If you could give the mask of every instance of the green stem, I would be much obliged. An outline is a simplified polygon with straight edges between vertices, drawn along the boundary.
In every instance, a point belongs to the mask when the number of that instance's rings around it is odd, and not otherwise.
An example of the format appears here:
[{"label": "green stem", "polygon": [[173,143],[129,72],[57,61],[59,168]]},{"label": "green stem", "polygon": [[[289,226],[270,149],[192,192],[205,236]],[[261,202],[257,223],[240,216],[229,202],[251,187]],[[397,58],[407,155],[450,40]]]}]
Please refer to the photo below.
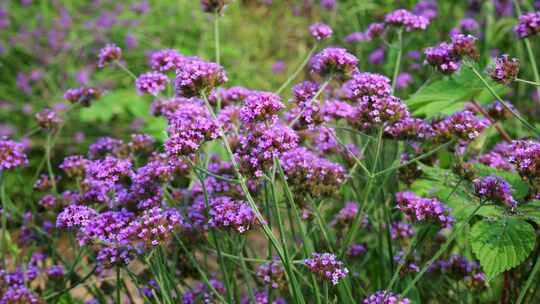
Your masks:
[{"label": "green stem", "polygon": [[306,57],[302,63],[301,64],[289,78],[285,81],[275,93],[280,94],[284,89],[288,87],[288,86],[298,75],[304,68],[307,64],[318,46],[317,42],[308,53]]},{"label": "green stem", "polygon": [[540,86],[540,83],[539,82],[535,82],[531,81],[518,78],[516,78],[515,81],[531,85],[536,86]]},{"label": "green stem", "polygon": [[6,202],[7,196],[5,190],[5,176],[2,176],[2,172],[0,170],[0,199],[2,208],[1,213],[2,237],[1,248],[0,248],[2,256],[2,265],[4,269],[6,269],[7,261],[7,216],[8,214],[6,208]]},{"label": "green stem", "polygon": [[51,148],[52,150],[51,134],[47,133],[46,141],[46,145],[45,150],[46,148],[46,160],[48,173],[49,177],[51,180],[52,188],[54,192],[54,193],[58,194],[55,177],[52,166],[51,161]]},{"label": "green stem", "polygon": [[398,37],[398,52],[396,58],[396,62],[394,68],[393,78],[392,83],[392,92],[394,92],[396,87],[397,78],[399,73],[401,63],[402,53],[402,48],[403,50],[402,44],[403,28],[400,28],[397,33]]},{"label": "green stem", "polygon": [[454,229],[448,237],[444,244],[441,247],[424,266],[421,270],[407,286],[401,294],[403,296],[407,295],[408,293],[416,284],[423,276],[435,261],[445,252],[457,235],[469,222],[476,214],[483,205],[482,203],[476,207],[466,220],[462,222],[459,226]]},{"label": "green stem", "polygon": [[215,53],[215,59],[217,64],[220,64],[220,42],[219,23],[219,13],[217,9],[214,14],[214,33]]},{"label": "green stem", "polygon": [[121,69],[129,75],[132,79],[136,80],[137,78],[138,77],[125,66],[120,62],[117,60],[113,62]]},{"label": "green stem", "polygon": [[[333,77],[331,75],[323,84],[315,94],[310,100],[307,104],[311,104],[314,100],[315,101],[328,85],[331,81]],[[289,123],[289,127],[292,127],[300,118],[303,114],[305,110],[305,109],[306,108],[302,109],[300,113]]]},{"label": "green stem", "polygon": [[539,253],[536,261],[528,277],[524,287],[522,288],[520,293],[516,302],[516,304],[521,304],[525,298],[526,295],[540,269],[540,255]]},{"label": "green stem", "polygon": [[473,72],[476,76],[484,85],[492,95],[494,97],[510,112],[523,124],[534,132],[538,134],[540,134],[540,130],[539,130],[526,121],[518,112],[507,104],[494,90],[474,66],[469,64],[469,67]]}]

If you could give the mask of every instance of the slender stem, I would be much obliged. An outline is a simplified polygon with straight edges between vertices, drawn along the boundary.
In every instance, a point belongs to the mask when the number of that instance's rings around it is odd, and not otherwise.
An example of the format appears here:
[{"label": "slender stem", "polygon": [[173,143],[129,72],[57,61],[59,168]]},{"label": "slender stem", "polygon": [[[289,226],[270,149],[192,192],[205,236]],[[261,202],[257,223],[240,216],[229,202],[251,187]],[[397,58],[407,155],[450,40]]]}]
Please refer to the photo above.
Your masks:
[{"label": "slender stem", "polygon": [[528,84],[535,86],[540,86],[540,83],[538,82],[531,81],[523,79],[517,78],[516,77],[515,81],[523,83]]},{"label": "slender stem", "polygon": [[57,194],[58,194],[55,177],[52,166],[51,161],[51,153],[52,145],[51,136],[50,132],[47,133],[46,142],[46,148],[45,146],[46,152],[46,159],[48,174],[51,181],[53,191]]},{"label": "slender stem", "polygon": [[521,288],[521,291],[515,304],[519,304],[523,303],[524,299],[540,269],[540,254],[538,254],[538,256],[534,265],[531,271],[523,288]]},{"label": "slender stem", "polygon": [[533,126],[522,117],[521,116],[518,112],[507,104],[494,90],[474,66],[469,64],[469,67],[473,72],[476,76],[484,85],[492,95],[494,97],[510,112],[523,124],[534,132],[538,134],[540,134],[540,130],[539,130]]},{"label": "slender stem", "polygon": [[295,70],[295,71],[279,88],[275,93],[280,94],[298,75],[304,68],[307,64],[309,60],[317,48],[318,47],[318,43],[316,43],[308,53],[306,57],[299,67]]},{"label": "slender stem", "polygon": [[503,139],[507,142],[510,143],[512,140],[508,134],[500,124],[489,115],[482,106],[478,104],[475,100],[470,101],[476,109],[478,111],[488,119],[495,127],[500,134]]},{"label": "slender stem", "polygon": [[476,214],[481,207],[483,207],[482,203],[476,207],[466,220],[462,222],[459,226],[454,229],[448,237],[446,241],[440,248],[424,266],[421,270],[407,286],[401,294],[403,296],[407,295],[408,293],[416,284],[423,276],[435,261],[445,252],[457,235],[469,222]]},{"label": "slender stem", "polygon": [[403,41],[402,37],[403,35],[403,29],[402,27],[397,31],[398,39],[398,51],[395,64],[394,69],[392,84],[392,92],[394,92],[396,87],[397,79],[399,72],[401,63],[402,53],[403,45],[402,47]]},{"label": "slender stem", "polygon": [[124,71],[132,78],[135,80],[137,79],[137,76],[132,72],[124,65],[119,61],[117,60],[113,62],[116,64],[114,65],[116,65]]},{"label": "slender stem", "polygon": [[67,288],[56,293],[45,296],[44,300],[48,300],[56,298],[70,291],[83,283],[89,279],[97,270],[97,264],[90,272],[78,281]]}]

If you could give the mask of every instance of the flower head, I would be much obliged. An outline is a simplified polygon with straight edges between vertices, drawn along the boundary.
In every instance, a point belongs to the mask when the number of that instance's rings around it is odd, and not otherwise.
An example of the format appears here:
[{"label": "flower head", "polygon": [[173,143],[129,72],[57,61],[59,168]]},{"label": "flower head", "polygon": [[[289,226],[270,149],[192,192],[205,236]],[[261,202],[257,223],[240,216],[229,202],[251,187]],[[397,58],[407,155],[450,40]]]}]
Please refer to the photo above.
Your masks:
[{"label": "flower head", "polygon": [[523,39],[536,34],[540,31],[540,12],[530,12],[520,16],[518,25],[513,29],[521,39]]},{"label": "flower head", "polygon": [[402,298],[397,294],[395,294],[389,291],[383,290],[381,290],[371,295],[365,299],[364,298],[363,304],[410,304],[411,302],[410,300],[406,298]]},{"label": "flower head", "polygon": [[342,279],[348,274],[349,270],[345,267],[341,261],[337,260],[337,258],[334,254],[328,253],[312,253],[311,258],[303,260],[305,265],[311,272],[316,274],[320,277],[325,280],[331,281],[333,285],[337,285],[341,279]]},{"label": "flower head", "polygon": [[391,92],[390,79],[385,76],[379,74],[369,73],[354,73],[352,79],[343,84],[342,90],[348,99],[355,101],[365,96],[388,96]]},{"label": "flower head", "polygon": [[23,144],[10,140],[4,139],[0,139],[0,172],[12,170],[18,167],[25,166],[28,164],[28,159],[25,153],[24,154],[25,147]]},{"label": "flower head", "polygon": [[390,13],[386,14],[385,19],[385,23],[392,26],[400,27],[404,27],[406,31],[421,30],[425,30],[429,24],[429,20],[425,17],[416,15],[404,9],[399,9]]},{"label": "flower head", "polygon": [[488,71],[491,78],[495,81],[502,84],[508,84],[515,80],[518,75],[519,71],[520,64],[519,59],[515,58],[511,58],[506,54],[505,54],[495,59],[495,65]]},{"label": "flower head", "polygon": [[164,90],[169,82],[169,78],[165,75],[161,73],[157,72],[148,72],[141,75],[136,79],[135,83],[137,90],[139,94],[143,94],[147,93],[155,96],[159,94],[160,92]]},{"label": "flower head", "polygon": [[439,46],[426,48],[424,51],[426,58],[427,63],[435,68],[440,72],[444,74],[452,74],[458,70],[460,66],[460,60],[454,56],[453,53],[452,45],[444,42],[437,45]]},{"label": "flower head", "polygon": [[83,87],[68,89],[64,94],[64,98],[73,104],[80,104],[86,107],[90,106],[93,101],[98,99],[102,96],[102,92],[99,88],[91,87],[87,87],[83,86]]},{"label": "flower head", "polygon": [[352,74],[357,69],[356,66],[358,63],[358,59],[353,55],[349,53],[345,49],[341,48],[328,48],[324,49],[313,57],[311,66],[313,72],[323,77],[326,77],[331,75],[342,76],[347,76]]},{"label": "flower head", "polygon": [[331,27],[323,23],[316,23],[312,25],[311,25],[309,29],[311,33],[312,36],[318,41],[326,39],[332,36],[332,31]]},{"label": "flower head", "polygon": [[452,226],[454,219],[449,214],[449,209],[439,201],[433,198],[426,198],[420,197],[411,192],[398,192],[396,195],[397,208],[405,214],[409,218],[415,221],[432,221],[439,224],[444,227],[448,227]]},{"label": "flower head", "polygon": [[122,53],[122,51],[117,45],[113,44],[107,44],[106,46],[99,51],[98,66],[99,68],[103,68],[108,64],[115,61],[120,60]]},{"label": "flower head", "polygon": [[200,96],[204,94],[209,94],[216,87],[225,83],[228,79],[223,67],[218,64],[204,61],[199,59],[190,59],[192,60],[187,60],[180,66],[176,69],[176,81],[175,79],[176,94],[179,96],[189,97]]},{"label": "flower head", "polygon": [[179,67],[182,62],[183,64],[184,57],[177,51],[173,49],[162,49],[152,53],[149,60],[150,66],[154,71],[165,72],[175,70]]},{"label": "flower head", "polygon": [[55,130],[62,122],[62,120],[56,111],[49,109],[45,109],[40,112],[36,114],[36,119],[40,127],[45,130]]},{"label": "flower head", "polygon": [[278,118],[277,114],[284,106],[280,99],[279,95],[273,93],[267,92],[258,91],[252,93],[247,96],[243,105],[240,111],[240,119],[246,124],[263,121],[267,121],[276,122]]},{"label": "flower head", "polygon": [[512,196],[512,189],[510,185],[504,178],[495,175],[492,175],[481,178],[474,179],[474,187],[476,195],[484,199],[499,203],[502,203],[512,208],[516,207],[517,203]]}]

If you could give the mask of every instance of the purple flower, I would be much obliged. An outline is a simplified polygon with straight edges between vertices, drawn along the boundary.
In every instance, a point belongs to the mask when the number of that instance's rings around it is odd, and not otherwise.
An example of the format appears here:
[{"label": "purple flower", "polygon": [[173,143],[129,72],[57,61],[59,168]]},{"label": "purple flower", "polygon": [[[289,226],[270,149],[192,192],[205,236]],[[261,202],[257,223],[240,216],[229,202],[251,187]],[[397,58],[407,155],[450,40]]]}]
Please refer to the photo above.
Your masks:
[{"label": "purple flower", "polygon": [[[191,291],[186,291],[182,296],[182,304],[186,304],[207,303],[213,303],[217,302],[213,293],[206,284],[202,282],[198,282],[192,289]],[[219,294],[224,295],[226,292],[226,290],[223,283],[215,279],[210,279],[209,281],[212,286]]]},{"label": "purple flower", "polygon": [[281,60],[278,60],[273,64],[271,69],[274,74],[278,74],[283,72],[286,70],[287,66],[285,62]]},{"label": "purple flower", "polygon": [[288,182],[294,190],[293,192],[299,196],[307,194],[315,198],[332,196],[338,191],[341,185],[345,180],[345,171],[342,166],[320,157],[305,148],[297,148],[284,153],[281,157],[282,166]]},{"label": "purple flower", "polygon": [[279,260],[275,259],[270,262],[260,265],[257,269],[256,275],[264,282],[264,284],[270,285],[271,289],[276,289],[281,288],[286,286],[287,282],[286,283],[285,271]]},{"label": "purple flower", "polygon": [[518,25],[514,27],[514,30],[521,39],[527,38],[540,32],[540,12],[531,12],[523,14],[519,17],[519,21]]},{"label": "purple flower", "polygon": [[99,138],[94,144],[90,145],[88,153],[90,159],[96,159],[108,154],[111,154],[117,156],[122,156],[123,152],[125,146],[123,141],[116,139],[108,137]]},{"label": "purple flower", "polygon": [[75,155],[73,156],[69,156],[65,158],[63,162],[59,167],[61,169],[65,172],[68,177],[83,177],[86,171],[86,167],[89,163],[90,161],[79,155]]},{"label": "purple flower", "polygon": [[40,112],[36,114],[36,119],[39,125],[42,129],[50,131],[53,130],[57,129],[58,127],[62,122],[62,120],[56,111],[49,109],[45,109]]},{"label": "purple flower", "polygon": [[38,204],[43,207],[47,209],[48,208],[54,207],[57,203],[57,200],[55,196],[50,194],[44,196],[39,200]]},{"label": "purple flower", "polygon": [[83,87],[68,89],[64,94],[64,98],[73,104],[81,104],[86,107],[90,106],[92,101],[99,99],[103,93],[100,89],[93,87],[89,87],[81,86]]},{"label": "purple flower", "polygon": [[433,198],[432,199],[420,197],[411,192],[406,192],[400,192],[396,193],[396,198],[397,208],[406,215],[407,218],[416,221],[432,221],[439,224],[444,227],[452,227],[454,220],[449,214],[449,209],[439,201]]},{"label": "purple flower", "polygon": [[410,304],[411,302],[409,299],[400,297],[398,294],[395,294],[389,291],[383,290],[381,290],[371,295],[365,299],[364,298],[363,304]]},{"label": "purple flower", "polygon": [[512,196],[512,190],[510,185],[504,178],[493,175],[489,176],[475,179],[474,182],[474,187],[476,195],[483,199],[489,200],[498,203],[502,203],[512,208],[512,209],[516,207],[517,203]]},{"label": "purple flower", "polygon": [[174,209],[163,209],[159,207],[153,207],[153,208],[145,210],[141,216],[132,221],[128,227],[119,234],[131,235],[134,236],[135,240],[144,244],[145,248],[152,248],[166,244],[172,239],[172,234],[175,229],[182,224],[183,220],[182,217],[178,211]]},{"label": "purple flower", "polygon": [[399,221],[397,222],[392,223],[391,228],[391,237],[393,240],[400,239],[406,239],[412,237],[414,234],[413,226],[404,222]]},{"label": "purple flower", "polygon": [[332,36],[333,31],[332,31],[331,27],[323,23],[316,23],[312,25],[311,25],[309,29],[311,34],[315,39],[319,41],[324,40]]},{"label": "purple flower", "polygon": [[187,60],[177,68],[175,84],[177,95],[187,97],[199,96],[203,94],[207,94],[216,87],[221,85],[228,80],[227,76],[222,66],[215,63],[208,62],[198,59],[190,59],[192,60]]},{"label": "purple flower", "polygon": [[412,83],[413,79],[411,74],[404,72],[399,74],[396,80],[396,88],[399,89],[405,89]]},{"label": "purple flower", "polygon": [[391,93],[390,79],[382,75],[371,73],[362,73],[354,73],[352,79],[348,81],[342,86],[342,90],[347,98],[353,101],[360,101],[363,97],[370,96],[389,96]]},{"label": "purple flower", "polygon": [[392,138],[396,139],[409,140],[422,141],[430,138],[434,136],[434,131],[430,124],[422,119],[408,117],[398,121],[386,127],[384,131],[386,135]]},{"label": "purple flower", "polygon": [[150,94],[155,96],[165,89],[170,80],[167,76],[158,72],[148,72],[141,75],[136,79],[135,83],[137,90],[139,94]]},{"label": "purple flower", "polygon": [[385,23],[394,26],[399,27],[404,26],[406,31],[421,30],[425,30],[429,24],[430,20],[425,17],[416,15],[406,10],[402,9],[397,10],[392,12],[385,15]]},{"label": "purple flower", "polygon": [[479,55],[476,45],[477,38],[471,35],[460,34],[456,34],[451,37],[451,53],[457,58],[468,57],[474,60],[478,59]]},{"label": "purple flower", "polygon": [[345,267],[341,261],[337,260],[337,258],[334,254],[328,253],[312,253],[311,258],[304,260],[304,263],[311,272],[316,274],[323,279],[331,281],[333,285],[337,285],[341,279],[343,279],[350,271]]},{"label": "purple flower", "polygon": [[273,123],[277,121],[277,114],[284,106],[278,94],[268,92],[258,91],[248,95],[240,111],[240,119],[246,124],[264,121],[270,121]]},{"label": "purple flower", "polygon": [[151,54],[149,62],[151,69],[157,71],[161,72],[165,72],[177,69],[183,62],[185,58],[177,51],[173,49],[163,49],[156,51]]},{"label": "purple flower", "polygon": [[211,117],[207,109],[199,104],[193,103],[186,103],[168,117],[169,121],[168,133],[169,137],[165,143],[165,150],[170,157],[187,156],[197,151],[204,141],[215,139],[218,135],[218,127]]},{"label": "purple flower", "polygon": [[476,139],[485,128],[489,125],[489,121],[486,119],[481,119],[477,117],[470,111],[461,111],[453,114],[442,121],[433,125],[436,137],[449,139],[453,137],[457,138],[461,144],[470,142]]},{"label": "purple flower", "polygon": [[329,10],[333,10],[336,6],[336,0],[321,0],[321,6],[326,9]]},{"label": "purple flower", "polygon": [[297,147],[299,139],[298,135],[290,128],[284,125],[278,124],[272,124],[270,127],[263,124],[258,124],[252,126],[240,135],[238,146],[235,151],[235,156],[240,165],[240,169],[245,173],[252,174],[258,177],[262,176],[264,171],[272,166],[274,157],[280,158],[283,153]]},{"label": "purple flower", "polygon": [[348,225],[352,223],[358,213],[359,209],[359,206],[357,202],[348,202],[338,213],[334,218],[331,223],[332,226],[335,226],[339,228],[348,226]]},{"label": "purple flower", "polygon": [[372,39],[369,36],[363,32],[353,32],[351,33],[345,37],[345,42],[349,43],[362,42],[368,41]]},{"label": "purple flower", "polygon": [[425,49],[424,53],[426,57],[426,62],[435,68],[440,72],[447,75],[452,74],[458,70],[460,66],[460,60],[453,55],[452,45],[444,42],[435,47],[430,47]]},{"label": "purple flower", "polygon": [[350,75],[357,70],[356,66],[358,63],[358,59],[353,55],[347,52],[347,50],[342,48],[326,48],[317,54],[312,58],[312,63],[311,67],[313,72],[323,77],[334,75],[339,76],[346,76]]},{"label": "purple flower", "polygon": [[15,169],[18,167],[25,166],[28,164],[28,160],[26,154],[24,153],[25,147],[24,145],[11,140],[5,139],[0,139],[0,173],[3,171],[7,171]]},{"label": "purple flower", "polygon": [[363,255],[367,252],[367,248],[366,245],[362,244],[352,244],[347,251],[347,254],[348,256],[353,258],[358,257]]},{"label": "purple flower", "polygon": [[95,210],[85,206],[76,205],[72,204],[64,208],[58,215],[56,223],[56,227],[60,228],[64,228],[68,229],[81,227],[87,225],[90,220],[96,216],[97,216],[97,212]]},{"label": "purple flower", "polygon": [[209,219],[208,223],[210,227],[225,229],[233,229],[242,234],[254,227],[258,225],[258,221],[253,210],[251,208],[246,202],[233,200],[231,197],[221,196],[210,200],[208,213]]},{"label": "purple flower", "polygon": [[358,100],[357,105],[354,109],[354,111],[348,120],[351,125],[361,130],[367,131],[375,127],[389,125],[408,118],[410,114],[405,104],[398,98],[389,94],[388,96],[364,96]]},{"label": "purple flower", "polygon": [[106,46],[99,51],[98,64],[98,68],[103,68],[108,64],[112,62],[120,60],[122,53],[122,51],[117,45],[113,44],[107,44]]},{"label": "purple flower", "polygon": [[383,34],[385,28],[385,24],[383,23],[370,23],[367,28],[365,34],[369,39],[370,40],[372,40],[378,37]]},{"label": "purple flower", "polygon": [[304,82],[297,84],[292,88],[293,92],[294,101],[299,105],[301,106],[306,103],[310,101],[314,98],[320,87],[319,84],[313,81],[304,81]]},{"label": "purple flower", "polygon": [[34,293],[28,288],[21,284],[22,285],[12,285],[7,288],[0,298],[0,303],[4,304],[19,303],[25,303],[38,304],[45,303],[45,301],[41,299]]},{"label": "purple flower", "polygon": [[519,59],[515,58],[511,58],[506,54],[503,55],[495,59],[495,66],[489,69],[489,74],[492,79],[497,82],[503,84],[508,84],[515,80],[518,75],[519,71],[520,64]]},{"label": "purple flower", "polygon": [[383,47],[379,47],[374,50],[369,54],[368,59],[369,62],[374,65],[378,65],[383,63],[385,58],[385,50]]},{"label": "purple flower", "polygon": [[413,9],[413,13],[417,15],[422,16],[428,19],[428,20],[432,20],[436,18],[438,14],[438,7],[436,2],[435,1],[427,0],[426,0],[418,2]]},{"label": "purple flower", "polygon": [[253,93],[251,90],[238,86],[228,88],[219,88],[213,91],[208,98],[209,103],[213,105],[217,105],[218,98],[221,102],[221,106],[226,106],[231,104],[243,102],[249,95]]}]

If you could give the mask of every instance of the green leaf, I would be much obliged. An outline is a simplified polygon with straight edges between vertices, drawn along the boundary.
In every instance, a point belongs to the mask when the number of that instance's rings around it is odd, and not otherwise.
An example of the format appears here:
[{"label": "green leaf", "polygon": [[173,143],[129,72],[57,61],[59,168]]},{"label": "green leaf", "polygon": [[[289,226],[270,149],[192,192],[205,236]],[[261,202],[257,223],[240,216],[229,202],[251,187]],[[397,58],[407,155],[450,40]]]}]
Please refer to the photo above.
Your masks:
[{"label": "green leaf", "polygon": [[497,169],[487,166],[483,164],[476,164],[475,166],[478,171],[478,175],[481,176],[495,175],[504,178],[512,187],[514,191],[512,196],[516,199],[523,199],[528,195],[529,191],[529,187],[527,183],[522,180],[518,173],[512,172]]},{"label": "green leaf", "polygon": [[118,90],[111,92],[109,92],[96,101],[91,107],[85,108],[80,111],[80,117],[82,121],[89,122],[110,122],[115,116],[128,117],[130,114],[136,116],[142,116],[144,117],[149,115],[148,109],[149,107],[142,96],[137,95],[134,89],[126,89],[122,90]]},{"label": "green leaf", "polygon": [[534,229],[530,224],[523,220],[512,218],[503,218],[505,219],[489,220],[485,219],[476,223],[471,230],[470,235],[470,239],[473,252],[479,260],[485,273],[489,281],[497,275],[521,264],[528,256],[534,248],[536,236]]},{"label": "green leaf", "polygon": [[[424,116],[427,118],[431,118],[442,115],[448,115],[463,109],[466,101],[475,100],[482,104],[490,102],[494,99],[480,80],[478,80],[471,70],[463,66],[459,71],[452,75],[432,83],[423,88],[410,97],[405,101],[412,113],[417,116]],[[507,89],[503,85],[498,85],[490,80],[488,80],[496,92],[500,94],[504,93]]]},{"label": "green leaf", "polygon": [[528,220],[533,221],[540,225],[540,200],[535,200],[530,202],[518,204],[516,212],[519,217],[525,220]]}]

